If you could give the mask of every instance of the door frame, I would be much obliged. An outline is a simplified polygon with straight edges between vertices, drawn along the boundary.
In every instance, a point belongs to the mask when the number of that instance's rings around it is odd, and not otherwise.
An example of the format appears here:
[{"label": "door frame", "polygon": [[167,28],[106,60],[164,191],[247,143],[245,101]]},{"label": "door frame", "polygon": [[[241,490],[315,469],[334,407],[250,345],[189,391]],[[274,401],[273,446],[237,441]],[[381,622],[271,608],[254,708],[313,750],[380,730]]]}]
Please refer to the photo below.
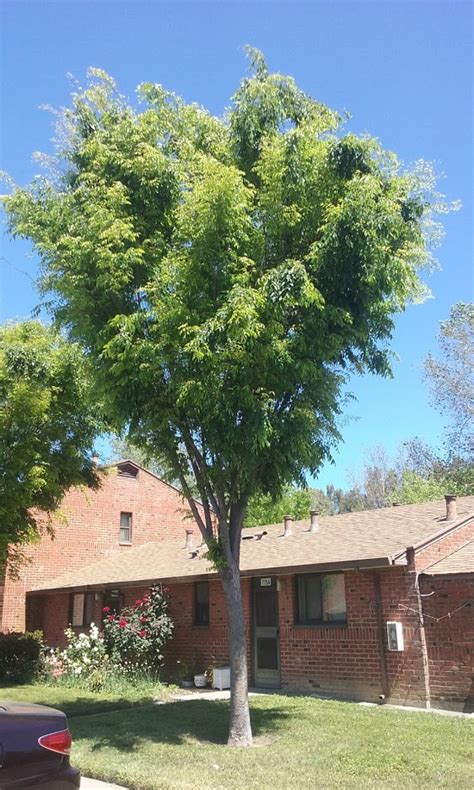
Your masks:
[{"label": "door frame", "polygon": [[[252,616],[252,654],[253,682],[256,687],[267,688],[281,688],[281,662],[280,639],[279,602],[278,578],[274,576],[261,576],[252,578],[251,590]],[[257,661],[257,638],[256,611],[256,595],[259,589],[263,589],[261,582],[262,579],[271,579],[271,586],[274,593],[276,620],[276,626],[271,628],[275,628],[275,637],[277,644],[277,668],[275,671],[275,676],[273,680],[270,678],[267,682],[259,681],[257,677],[258,670]],[[260,627],[262,630],[266,627]]]}]

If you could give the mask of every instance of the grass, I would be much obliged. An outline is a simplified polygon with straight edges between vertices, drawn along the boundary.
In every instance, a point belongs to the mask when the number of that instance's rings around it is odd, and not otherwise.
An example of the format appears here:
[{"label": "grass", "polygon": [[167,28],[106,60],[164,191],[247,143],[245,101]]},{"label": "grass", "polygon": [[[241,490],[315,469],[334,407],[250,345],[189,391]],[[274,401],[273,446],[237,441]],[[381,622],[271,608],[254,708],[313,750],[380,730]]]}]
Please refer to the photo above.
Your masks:
[{"label": "grass", "polygon": [[57,687],[25,686],[0,690],[0,696],[58,706],[68,714],[74,741],[72,759],[84,775],[115,782],[137,790],[232,788],[278,789],[289,788],[425,788],[443,787],[470,788],[474,786],[474,722],[466,719],[394,711],[381,707],[365,707],[354,704],[303,697],[275,695],[253,697],[251,703],[255,748],[244,750],[225,747],[228,721],[228,702],[196,700],[157,705],[136,689],[126,695],[98,694]]}]

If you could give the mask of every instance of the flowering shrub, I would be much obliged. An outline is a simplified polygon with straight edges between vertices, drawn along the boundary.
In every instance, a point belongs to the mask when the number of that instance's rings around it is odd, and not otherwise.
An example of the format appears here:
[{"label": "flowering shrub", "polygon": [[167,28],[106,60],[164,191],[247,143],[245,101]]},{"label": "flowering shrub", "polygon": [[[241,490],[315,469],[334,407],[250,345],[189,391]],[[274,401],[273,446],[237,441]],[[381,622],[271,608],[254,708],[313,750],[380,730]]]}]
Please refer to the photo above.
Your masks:
[{"label": "flowering shrub", "polygon": [[103,612],[104,616],[103,627],[105,648],[113,663],[120,666],[125,672],[138,671],[154,673],[162,665],[163,657],[163,647],[172,634],[173,624],[168,611],[168,589],[156,584],[143,598],[136,600],[133,606],[125,609],[118,615],[113,613],[105,606]]},{"label": "flowering shrub", "polygon": [[98,626],[92,623],[88,634],[84,633],[76,634],[70,627],[64,631],[68,643],[64,649],[51,650],[46,657],[46,662],[51,677],[56,680],[60,678],[68,680],[76,680],[92,688],[99,688],[102,683],[102,676],[109,663],[109,657],[106,651],[103,637],[99,632]]}]

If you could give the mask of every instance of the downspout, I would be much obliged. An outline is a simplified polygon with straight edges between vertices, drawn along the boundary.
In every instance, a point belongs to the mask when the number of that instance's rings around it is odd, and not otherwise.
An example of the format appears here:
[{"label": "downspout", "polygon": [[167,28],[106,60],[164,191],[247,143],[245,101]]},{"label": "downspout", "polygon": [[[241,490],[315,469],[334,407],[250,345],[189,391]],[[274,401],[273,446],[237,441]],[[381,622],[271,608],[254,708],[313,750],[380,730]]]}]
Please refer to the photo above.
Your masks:
[{"label": "downspout", "polygon": [[429,660],[427,648],[426,636],[423,609],[422,598],[419,586],[419,573],[416,571],[415,582],[415,590],[417,598],[419,615],[420,635],[422,657],[424,681],[426,705],[426,709],[431,709],[431,692],[430,681]]},{"label": "downspout", "polygon": [[389,688],[386,650],[384,636],[384,624],[382,607],[381,590],[380,574],[376,572],[373,575],[375,599],[375,610],[377,622],[377,631],[379,647],[380,667],[382,686],[382,693],[380,697],[381,702],[385,702],[389,696]]},{"label": "downspout", "polygon": [[415,567],[415,554],[413,546],[407,549],[407,559],[408,565],[412,567],[415,572],[415,581],[414,588],[417,601],[419,626],[420,632],[420,640],[422,660],[425,697],[425,706],[427,710],[431,710],[431,688],[430,681],[429,660],[427,646],[425,626],[422,598],[419,585],[419,573]]}]

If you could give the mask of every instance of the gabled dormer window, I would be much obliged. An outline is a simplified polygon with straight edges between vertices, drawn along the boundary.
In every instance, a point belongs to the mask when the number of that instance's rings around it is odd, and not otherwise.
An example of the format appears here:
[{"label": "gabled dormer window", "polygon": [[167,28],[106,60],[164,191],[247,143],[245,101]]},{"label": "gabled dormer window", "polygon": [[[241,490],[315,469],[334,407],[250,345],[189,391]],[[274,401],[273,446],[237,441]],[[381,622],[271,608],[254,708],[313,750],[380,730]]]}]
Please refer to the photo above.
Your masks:
[{"label": "gabled dormer window", "polygon": [[130,544],[132,541],[132,513],[128,512],[121,512],[120,517],[120,523],[119,540],[120,544]]}]

